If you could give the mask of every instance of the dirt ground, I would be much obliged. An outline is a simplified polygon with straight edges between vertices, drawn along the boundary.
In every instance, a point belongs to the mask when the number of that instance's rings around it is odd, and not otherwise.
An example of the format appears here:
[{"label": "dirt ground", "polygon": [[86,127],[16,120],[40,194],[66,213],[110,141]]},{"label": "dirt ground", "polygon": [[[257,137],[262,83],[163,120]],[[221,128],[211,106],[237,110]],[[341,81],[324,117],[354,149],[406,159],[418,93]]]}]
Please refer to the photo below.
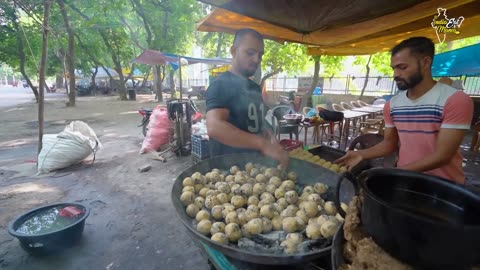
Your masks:
[{"label": "dirt ground", "polygon": [[[191,157],[178,158],[173,156],[165,163],[153,160],[147,156],[138,154],[143,138],[139,127],[140,117],[136,111],[139,107],[151,107],[157,105],[153,102],[153,95],[137,96],[137,101],[119,101],[117,97],[78,97],[76,108],[67,108],[64,100],[47,100],[45,107],[45,133],[59,133],[71,120],[81,120],[89,124],[96,133],[103,146],[97,153],[95,163],[91,165],[92,156],[82,165],[45,175],[37,176],[35,166],[37,146],[37,107],[33,102],[10,108],[0,108],[0,227],[0,269],[205,269],[209,269],[209,265],[189,236],[177,217],[170,199],[170,191],[176,176],[191,164]],[[62,201],[74,201],[83,203],[91,209],[81,243],[77,246],[60,255],[40,258],[31,256],[22,250],[17,240],[7,233],[8,222],[26,210],[47,204]],[[137,169],[146,164],[152,164],[152,170],[140,174]]]}]

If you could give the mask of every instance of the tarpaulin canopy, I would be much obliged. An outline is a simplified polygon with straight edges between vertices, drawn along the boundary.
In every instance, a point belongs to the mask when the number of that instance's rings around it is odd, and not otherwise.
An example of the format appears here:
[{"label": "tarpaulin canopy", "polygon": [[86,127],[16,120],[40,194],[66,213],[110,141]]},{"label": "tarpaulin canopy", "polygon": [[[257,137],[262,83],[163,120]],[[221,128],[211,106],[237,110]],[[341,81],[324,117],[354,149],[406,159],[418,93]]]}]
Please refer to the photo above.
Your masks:
[{"label": "tarpaulin canopy", "polygon": [[[134,69],[132,73],[132,78],[143,78],[143,74],[140,70],[136,69]],[[131,69],[127,67],[128,68],[122,68],[122,74],[123,74],[127,75],[131,73]]]},{"label": "tarpaulin canopy", "polygon": [[443,39],[443,33],[437,33],[431,24],[435,15],[439,13],[438,8],[446,9],[445,15],[449,18],[455,18],[464,17],[457,34],[450,33],[446,34],[445,42],[472,36],[480,35],[480,4],[478,0],[406,0],[396,1],[374,0],[271,0],[258,1],[254,0],[198,0],[218,7],[197,25],[197,30],[211,32],[224,32],[233,33],[242,28],[251,28],[259,32],[266,37],[274,40],[295,42],[309,45],[308,53],[316,55],[349,55],[370,54],[388,50],[400,41],[413,36],[427,36],[437,43]]},{"label": "tarpaulin canopy", "polygon": [[133,60],[133,62],[152,65],[164,65],[169,63],[178,64],[179,57],[187,60],[189,65],[192,64],[202,63],[210,65],[225,65],[231,63],[231,59],[225,58],[197,58],[178,55],[152,50],[144,50],[140,55]]},{"label": "tarpaulin canopy", "polygon": [[445,76],[452,77],[467,75],[472,76],[476,75],[480,75],[480,44],[470,46],[466,47],[435,55],[434,60],[432,66],[432,75],[435,77],[441,77]]}]

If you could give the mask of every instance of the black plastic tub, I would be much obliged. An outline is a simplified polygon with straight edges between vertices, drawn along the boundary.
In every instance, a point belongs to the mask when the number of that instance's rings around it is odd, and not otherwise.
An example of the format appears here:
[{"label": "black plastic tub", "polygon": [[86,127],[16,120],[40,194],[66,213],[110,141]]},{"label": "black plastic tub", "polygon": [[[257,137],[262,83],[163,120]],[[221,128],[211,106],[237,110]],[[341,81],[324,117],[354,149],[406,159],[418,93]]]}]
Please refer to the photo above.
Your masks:
[{"label": "black plastic tub", "polygon": [[[89,216],[89,209],[82,204],[65,202],[66,203],[59,203],[43,206],[29,211],[15,218],[8,226],[8,232],[19,240],[21,246],[24,250],[33,255],[50,255],[54,253],[58,253],[76,244],[80,239],[83,231],[86,218]],[[81,218],[75,222],[61,229],[46,233],[40,234],[26,234],[18,232],[17,231],[23,223],[39,212],[59,206],[73,206],[83,211]]]}]

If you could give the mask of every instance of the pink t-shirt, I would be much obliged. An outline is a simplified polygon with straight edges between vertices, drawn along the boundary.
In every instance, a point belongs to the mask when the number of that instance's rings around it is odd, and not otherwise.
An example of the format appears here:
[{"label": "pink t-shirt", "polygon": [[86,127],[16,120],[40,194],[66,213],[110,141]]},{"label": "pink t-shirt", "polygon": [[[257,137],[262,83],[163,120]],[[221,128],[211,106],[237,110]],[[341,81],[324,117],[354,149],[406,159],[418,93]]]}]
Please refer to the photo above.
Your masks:
[{"label": "pink t-shirt", "polygon": [[[402,91],[387,102],[384,108],[385,127],[390,128],[396,128],[398,133],[400,145],[399,152],[399,158],[397,166],[401,167],[419,160],[435,152],[438,135],[441,129],[469,129],[473,114],[473,104],[472,100],[468,95],[449,86],[438,82],[432,89],[416,100],[411,100],[406,95],[408,91]],[[459,149],[452,159],[450,163],[441,167],[425,172],[434,175],[448,179],[458,183],[464,184],[465,180],[462,165],[462,157]]]}]

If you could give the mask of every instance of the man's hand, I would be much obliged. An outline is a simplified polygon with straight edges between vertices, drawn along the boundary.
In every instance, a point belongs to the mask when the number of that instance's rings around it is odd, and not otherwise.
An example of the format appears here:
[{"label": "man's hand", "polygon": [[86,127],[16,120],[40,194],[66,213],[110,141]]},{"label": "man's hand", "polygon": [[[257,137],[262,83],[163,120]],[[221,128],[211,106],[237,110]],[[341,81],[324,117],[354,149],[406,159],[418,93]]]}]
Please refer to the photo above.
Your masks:
[{"label": "man's hand", "polygon": [[287,168],[288,164],[289,158],[287,153],[281,145],[275,142],[273,143],[267,142],[262,146],[261,152],[265,155],[272,158],[280,163],[283,168]]},{"label": "man's hand", "polygon": [[347,169],[349,171],[358,164],[365,159],[363,157],[359,152],[360,151],[348,151],[344,156],[334,161],[341,166],[345,166]]}]

